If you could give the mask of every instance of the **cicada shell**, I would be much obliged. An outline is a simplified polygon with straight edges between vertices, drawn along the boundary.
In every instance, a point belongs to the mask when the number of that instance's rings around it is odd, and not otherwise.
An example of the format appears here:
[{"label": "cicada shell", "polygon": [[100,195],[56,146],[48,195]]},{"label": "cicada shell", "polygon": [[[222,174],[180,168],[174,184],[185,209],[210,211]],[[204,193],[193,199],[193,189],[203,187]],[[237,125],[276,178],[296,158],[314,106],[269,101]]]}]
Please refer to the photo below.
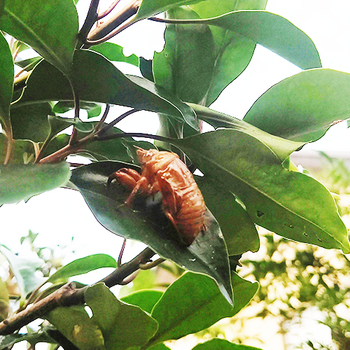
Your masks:
[{"label": "cicada shell", "polygon": [[126,201],[126,205],[131,205],[136,194],[151,195],[160,191],[163,199],[163,207],[165,214],[176,229],[181,243],[187,246],[193,242],[200,232],[205,229],[205,216],[206,208],[204,199],[194,179],[192,174],[186,166],[175,153],[155,150],[145,150],[138,148],[137,153],[142,169],[141,174],[132,169],[124,168],[111,175],[110,178],[114,178],[131,190],[131,193]]}]

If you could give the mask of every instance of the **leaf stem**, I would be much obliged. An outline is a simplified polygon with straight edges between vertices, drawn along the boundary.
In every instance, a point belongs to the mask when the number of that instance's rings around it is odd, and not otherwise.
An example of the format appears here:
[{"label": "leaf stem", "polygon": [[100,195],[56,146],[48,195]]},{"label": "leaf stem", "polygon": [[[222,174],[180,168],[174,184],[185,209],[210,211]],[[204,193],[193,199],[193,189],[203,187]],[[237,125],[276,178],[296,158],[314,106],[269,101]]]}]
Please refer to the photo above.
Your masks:
[{"label": "leaf stem", "polygon": [[103,12],[98,14],[98,20],[102,19],[103,18],[112,12],[115,7],[117,6],[120,1],[121,0],[115,0],[109,7],[108,9]]},{"label": "leaf stem", "polygon": [[96,22],[99,18],[98,13],[98,9],[100,0],[91,0],[88,12],[83,25],[80,31],[79,32],[78,37],[82,43],[85,43],[88,35],[91,29]]}]

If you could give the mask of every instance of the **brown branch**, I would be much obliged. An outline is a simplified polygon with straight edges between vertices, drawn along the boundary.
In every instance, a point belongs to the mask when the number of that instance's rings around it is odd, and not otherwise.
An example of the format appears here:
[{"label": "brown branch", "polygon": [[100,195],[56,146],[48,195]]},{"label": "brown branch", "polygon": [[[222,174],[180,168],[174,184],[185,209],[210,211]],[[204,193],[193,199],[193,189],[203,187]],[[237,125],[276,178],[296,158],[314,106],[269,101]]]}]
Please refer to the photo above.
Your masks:
[{"label": "brown branch", "polygon": [[[75,284],[70,282],[46,297],[32,304],[22,311],[12,316],[0,323],[0,335],[8,335],[28,324],[38,318],[41,318],[48,313],[58,307],[63,306],[70,306],[84,304],[85,300],[84,298],[85,292],[88,287],[84,287],[80,289],[75,288]],[[105,283],[108,288],[118,284],[122,284],[125,279],[139,269],[140,264],[146,264],[156,254],[151,248],[146,248],[133,259],[119,267],[109,275],[97,283]]]},{"label": "brown branch", "polygon": [[41,317],[54,309],[61,306],[69,306],[76,305],[84,303],[84,294],[87,287],[80,289],[76,289],[74,283],[69,283],[64,286],[53,293],[22,311],[14,315],[0,323],[0,335],[6,335],[10,334],[28,324],[36,319]]}]

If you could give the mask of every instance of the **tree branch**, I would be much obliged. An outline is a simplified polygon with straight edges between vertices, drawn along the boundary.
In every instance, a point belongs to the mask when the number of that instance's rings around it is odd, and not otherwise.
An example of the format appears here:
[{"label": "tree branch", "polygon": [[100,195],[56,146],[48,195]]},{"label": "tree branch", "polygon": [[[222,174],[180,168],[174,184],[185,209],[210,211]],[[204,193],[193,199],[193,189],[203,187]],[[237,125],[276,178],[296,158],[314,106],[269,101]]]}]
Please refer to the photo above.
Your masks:
[{"label": "tree branch", "polygon": [[[85,292],[88,286],[78,289],[76,288],[74,283],[68,283],[51,294],[44,298],[32,304],[22,311],[12,316],[0,323],[0,335],[8,335],[28,324],[38,318],[41,318],[48,313],[58,307],[63,306],[70,306],[84,304],[85,302]],[[151,249],[147,247],[133,259],[119,267],[109,275],[96,283],[105,283],[108,288],[122,283],[126,278],[139,269],[140,264],[146,264],[156,253]]]}]

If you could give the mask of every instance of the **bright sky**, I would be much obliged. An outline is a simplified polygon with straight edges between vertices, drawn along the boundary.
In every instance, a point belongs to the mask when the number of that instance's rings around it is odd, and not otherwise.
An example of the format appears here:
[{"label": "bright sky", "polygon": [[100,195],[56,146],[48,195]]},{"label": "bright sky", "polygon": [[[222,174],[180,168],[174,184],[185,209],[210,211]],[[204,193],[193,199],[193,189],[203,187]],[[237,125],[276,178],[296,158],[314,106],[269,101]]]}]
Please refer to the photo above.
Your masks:
[{"label": "bright sky", "polygon": [[[98,224],[78,193],[70,190],[59,189],[33,198],[26,204],[5,205],[0,209],[1,233],[1,242],[14,250],[18,249],[19,238],[27,234],[29,229],[40,234],[37,240],[37,245],[54,247],[58,245],[68,247],[67,252],[73,250],[77,253],[74,257],[68,253],[66,260],[95,253],[107,253],[117,258],[121,239],[108,232]],[[350,9],[350,1],[345,0],[269,0],[268,10],[285,17],[309,35],[315,43],[319,51],[324,67],[350,72],[350,23],[349,19]],[[279,81],[298,72],[298,68],[265,49],[258,47],[249,68],[230,86],[224,91],[219,99],[212,107],[220,111],[242,118],[253,102],[268,88]],[[144,22],[136,25],[123,33],[116,39],[117,43],[125,47],[125,54],[135,53],[151,59],[154,50],[161,51],[163,43],[162,33],[157,30],[162,24],[151,22]],[[326,150],[332,149],[347,150],[346,129],[343,125],[339,125],[322,140],[307,147]],[[141,121],[136,122],[133,118],[131,131],[141,131],[143,127]],[[126,259],[135,255],[141,246],[133,248],[128,247],[126,255]],[[147,118],[148,124],[154,131],[155,116],[150,114]],[[120,128],[130,128],[126,120]],[[137,73],[132,68],[129,73]],[[139,129],[135,130],[135,125],[139,125]]]}]

